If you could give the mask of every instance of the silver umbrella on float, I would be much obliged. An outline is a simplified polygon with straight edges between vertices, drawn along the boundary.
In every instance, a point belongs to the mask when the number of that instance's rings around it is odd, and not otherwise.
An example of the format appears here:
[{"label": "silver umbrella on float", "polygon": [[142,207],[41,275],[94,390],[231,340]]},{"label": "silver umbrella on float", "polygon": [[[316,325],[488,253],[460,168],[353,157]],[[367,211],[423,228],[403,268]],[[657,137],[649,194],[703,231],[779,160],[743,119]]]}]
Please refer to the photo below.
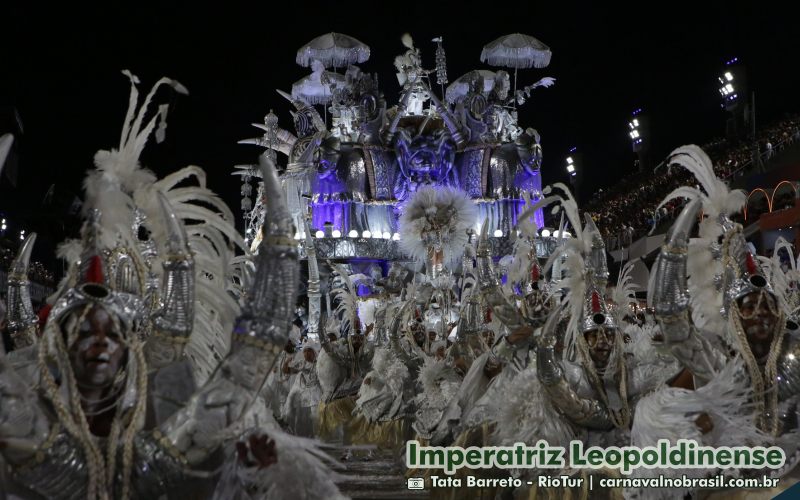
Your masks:
[{"label": "silver umbrella on float", "polygon": [[296,100],[300,100],[312,105],[322,105],[324,109],[324,120],[327,125],[327,103],[331,102],[334,96],[334,91],[346,87],[346,77],[337,73],[326,71],[322,62],[318,60],[314,60],[311,64],[313,72],[305,77],[297,81],[292,85],[291,96]]},{"label": "silver umbrella on float", "polygon": [[514,94],[516,103],[517,79],[518,69],[537,68],[543,68],[549,65],[552,53],[549,47],[539,40],[529,35],[516,33],[500,37],[484,46],[480,57],[481,61],[493,66],[500,67],[514,68]]},{"label": "silver umbrella on float", "polygon": [[309,68],[316,59],[326,67],[338,68],[367,61],[370,55],[370,48],[365,44],[350,36],[332,32],[317,37],[298,49],[296,59],[297,64]]},{"label": "silver umbrella on float", "polygon": [[313,105],[329,103],[333,98],[334,90],[346,87],[346,79],[344,75],[326,71],[322,63],[315,60],[312,64],[313,72],[305,77],[295,82],[292,86],[291,95],[294,99],[301,100]]}]

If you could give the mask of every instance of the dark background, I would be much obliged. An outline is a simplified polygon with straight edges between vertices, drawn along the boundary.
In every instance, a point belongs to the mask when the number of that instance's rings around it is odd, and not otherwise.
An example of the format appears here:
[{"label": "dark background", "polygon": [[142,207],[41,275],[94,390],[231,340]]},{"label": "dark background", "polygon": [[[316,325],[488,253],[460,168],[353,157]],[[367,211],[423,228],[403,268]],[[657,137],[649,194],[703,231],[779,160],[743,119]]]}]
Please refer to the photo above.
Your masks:
[{"label": "dark background", "polygon": [[[239,178],[229,175],[234,164],[253,162],[260,148],[235,144],[238,139],[260,135],[249,123],[260,122],[271,107],[281,118],[282,127],[292,130],[287,104],[273,89],[290,90],[291,84],[311,71],[295,64],[296,49],[320,34],[335,30],[355,37],[372,47],[371,59],[360,67],[378,74],[390,107],[400,91],[394,76],[393,57],[405,51],[399,36],[411,32],[427,67],[434,68],[434,36],[443,36],[451,82],[470,69],[489,68],[478,60],[483,45],[501,35],[517,32],[533,35],[550,46],[554,54],[549,68],[519,71],[520,88],[548,75],[557,78],[555,87],[537,90],[520,111],[521,125],[534,127],[542,134],[544,182],[565,181],[564,156],[573,145],[582,155],[583,198],[633,172],[635,162],[626,128],[632,111],[640,106],[650,122],[652,166],[657,165],[672,148],[687,143],[702,143],[724,134],[725,112],[719,107],[718,80],[725,61],[736,55],[747,68],[749,86],[757,95],[757,122],[766,124],[800,108],[797,21],[782,5],[763,2],[697,2],[686,4],[644,2],[622,6],[560,2],[381,2],[287,2],[253,2],[238,6],[199,2],[181,2],[149,7],[139,2],[95,8],[38,4],[4,6],[0,34],[0,131],[17,133],[18,175],[16,188],[5,175],[0,183],[0,209],[9,220],[10,235],[22,228],[40,233],[39,257],[44,259],[65,236],[74,236],[78,219],[67,214],[96,151],[117,146],[130,88],[120,70],[129,69],[141,79],[142,96],[161,75],[177,79],[191,91],[188,97],[160,91],[158,102],[171,102],[166,142],[147,146],[142,162],[161,175],[192,163],[204,167],[211,186],[239,213]],[[15,130],[14,108],[19,114],[25,133]]]}]

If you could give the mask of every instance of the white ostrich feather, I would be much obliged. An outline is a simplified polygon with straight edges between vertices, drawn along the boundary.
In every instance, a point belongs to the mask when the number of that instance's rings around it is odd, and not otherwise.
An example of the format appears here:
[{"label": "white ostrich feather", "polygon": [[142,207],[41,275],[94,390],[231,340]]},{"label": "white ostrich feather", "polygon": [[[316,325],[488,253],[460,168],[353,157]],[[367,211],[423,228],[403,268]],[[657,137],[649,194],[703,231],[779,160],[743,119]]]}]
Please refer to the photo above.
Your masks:
[{"label": "white ostrich feather", "polygon": [[720,332],[725,330],[725,320],[721,313],[723,302],[722,292],[716,288],[716,277],[721,276],[723,271],[721,261],[715,258],[711,251],[722,232],[722,227],[719,223],[720,216],[726,217],[740,210],[746,201],[746,194],[740,190],[731,191],[724,182],[715,175],[713,168],[713,163],[702,149],[694,145],[679,147],[671,153],[670,162],[685,168],[695,176],[702,190],[690,187],[681,187],[673,191],[660,203],[659,208],[669,201],[677,198],[702,199],[703,211],[707,217],[699,225],[699,238],[690,240],[687,262],[687,270],[693,323],[703,332]]},{"label": "white ostrich feather", "polygon": [[413,49],[414,47],[413,40],[412,36],[408,33],[404,33],[401,38],[401,41],[404,46],[409,49]]},{"label": "white ostrich feather", "polygon": [[[516,229],[520,231],[522,237],[515,239],[512,260],[508,267],[508,283],[520,283],[529,280],[529,273],[532,264],[530,254],[532,249],[531,242],[538,234],[538,226],[535,222],[533,216],[537,210],[555,201],[561,200],[557,197],[551,197],[540,200],[536,203],[532,204],[527,193],[522,194],[526,204],[531,206],[523,211],[518,218]],[[514,237],[515,231],[510,234]]]},{"label": "white ostrich feather", "polygon": [[575,438],[574,432],[564,417],[557,412],[540,384],[535,365],[530,365],[511,380],[496,389],[497,408],[494,417],[497,424],[492,441],[501,446],[521,442],[532,444],[541,439],[545,440],[552,446],[569,446],[569,442]]},{"label": "white ostrich feather", "polygon": [[523,283],[529,279],[528,271],[531,265],[530,253],[532,246],[525,238],[517,238],[514,244],[513,253],[511,260],[507,267],[508,283]]},{"label": "white ostrich feather", "polygon": [[723,271],[721,262],[715,258],[709,249],[710,245],[715,242],[705,238],[694,238],[690,240],[687,258],[687,270],[692,320],[695,326],[702,332],[723,332],[726,327],[726,322],[721,313],[723,302],[723,295],[715,286],[715,276],[721,275]]},{"label": "white ostrich feather", "polygon": [[[553,294],[566,291],[564,303],[569,317],[565,335],[565,348],[571,351],[577,338],[581,334],[580,327],[587,287],[587,271],[585,261],[592,251],[592,231],[585,231],[581,221],[577,204],[569,189],[563,183],[556,183],[551,186],[564,192],[565,196],[555,195],[549,196],[540,202],[544,204],[554,201],[558,203],[552,210],[553,214],[562,213],[568,220],[575,234],[574,238],[562,239],[560,247],[550,256],[543,271],[548,272],[559,259],[565,258],[565,262],[559,265],[561,270],[567,270],[566,276],[560,271],[553,284]],[[550,185],[543,190],[544,195],[549,195],[553,192]],[[564,230],[563,224],[560,230],[562,235]]]},{"label": "white ostrich feather", "polygon": [[414,194],[401,208],[401,215],[399,220],[400,244],[403,251],[418,261],[424,262],[427,256],[427,242],[435,240],[442,245],[446,265],[456,266],[468,242],[467,230],[474,226],[478,215],[477,207],[465,192],[457,188],[424,186],[417,190]]},{"label": "white ostrich feather", "polygon": [[433,401],[437,401],[436,405],[442,407],[447,405],[454,395],[455,396],[460,385],[460,380],[456,380],[457,376],[448,365],[445,360],[437,360],[428,356],[424,362],[419,374],[418,379],[426,396]]},{"label": "white ostrich feather", "polygon": [[346,331],[352,331],[355,327],[355,321],[358,316],[358,304],[357,289],[354,280],[367,277],[363,275],[349,275],[346,268],[339,264],[330,264],[336,274],[336,280],[341,282],[343,286],[332,290],[330,294],[332,299],[339,300],[334,312],[335,314]]},{"label": "white ostrich feather", "polygon": [[[162,78],[154,85],[137,111],[138,97],[137,78],[125,69],[122,73],[127,76],[131,82],[131,93],[118,149],[98,151],[94,158],[96,170],[88,174],[84,182],[86,197],[84,207],[100,209],[103,215],[103,225],[108,228],[128,229],[134,206],[131,195],[135,189],[144,184],[151,184],[155,179],[154,173],[140,167],[139,160],[140,154],[158,121],[165,119],[165,108],[156,113],[142,129],[142,125],[156,91],[163,85],[168,85],[180,93],[188,93],[183,85],[168,78]],[[102,243],[109,246],[113,245],[114,241],[103,241]],[[112,237],[112,232],[107,232],[108,238]]]},{"label": "white ostrich feather", "polygon": [[632,275],[633,269],[640,260],[637,258],[626,263],[620,270],[616,286],[612,294],[612,300],[617,307],[614,308],[617,324],[622,326],[622,319],[630,309],[629,306],[630,302],[635,302],[635,292],[637,285],[634,281]]},{"label": "white ostrich feather", "polygon": [[335,483],[344,479],[329,467],[336,462],[324,450],[325,445],[315,440],[304,438],[286,433],[273,423],[268,424],[260,423],[257,427],[251,428],[239,439],[246,442],[249,435],[265,435],[276,443],[277,462],[265,468],[242,466],[234,449],[227,449],[228,457],[222,470],[222,475],[212,498],[218,500],[292,500],[300,498],[322,498],[334,500],[343,500],[348,498],[341,493]]},{"label": "white ostrich feather", "polygon": [[[664,387],[640,399],[636,407],[631,434],[631,444],[638,447],[655,445],[659,439],[667,439],[673,443],[680,439],[693,439],[702,444],[713,446],[752,446],[769,442],[769,438],[754,425],[751,387],[740,358],[736,358],[724,366],[708,384],[694,390]],[[703,412],[711,417],[714,428],[709,434],[702,434],[694,421]]]},{"label": "white ostrich feather", "polygon": [[62,259],[68,263],[73,263],[79,261],[83,250],[81,241],[78,239],[67,239],[58,245],[56,253],[58,258]]},{"label": "white ostrich feather", "polygon": [[406,382],[410,376],[408,369],[403,363],[390,349],[384,348],[376,348],[372,363],[372,372],[379,377],[395,396],[401,394]]},{"label": "white ostrich feather", "polygon": [[624,343],[624,352],[633,356],[637,365],[650,364],[654,364],[659,355],[658,349],[653,345],[652,341],[654,337],[659,330],[659,326],[654,324],[645,324],[641,326],[634,324],[629,324],[624,327],[624,333],[628,335],[631,341]]},{"label": "white ostrich feather", "polygon": [[781,310],[786,311],[791,311],[792,309],[789,305],[788,301],[789,283],[787,276],[780,267],[780,260],[774,256],[771,258],[763,256],[755,256],[778,301]]},{"label": "white ostrich feather", "polygon": [[719,179],[714,172],[712,162],[705,152],[699,147],[695,145],[687,145],[675,149],[671,154],[669,160],[671,164],[676,164],[685,168],[695,176],[703,191],[689,187],[681,187],[671,192],[656,209],[661,208],[665,203],[675,198],[702,199],[704,212],[711,220],[716,220],[719,215],[730,215],[739,211],[746,202],[746,193],[741,190],[731,191],[723,180]]}]

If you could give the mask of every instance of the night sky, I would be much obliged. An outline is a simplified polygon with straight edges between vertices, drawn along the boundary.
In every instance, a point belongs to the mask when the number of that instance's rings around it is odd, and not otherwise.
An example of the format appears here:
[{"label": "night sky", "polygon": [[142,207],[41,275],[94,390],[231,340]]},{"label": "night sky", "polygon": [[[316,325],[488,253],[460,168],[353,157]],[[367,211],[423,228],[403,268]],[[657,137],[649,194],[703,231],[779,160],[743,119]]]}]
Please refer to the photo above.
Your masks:
[{"label": "night sky", "polygon": [[[253,162],[261,148],[237,145],[237,140],[260,135],[249,123],[260,122],[271,107],[281,118],[282,127],[292,130],[288,104],[274,92],[275,87],[289,91],[292,83],[311,72],[295,64],[296,49],[329,30],[349,34],[372,47],[371,59],[360,67],[367,72],[377,72],[390,107],[395,104],[399,90],[392,59],[405,50],[399,39],[404,32],[411,33],[427,67],[434,68],[434,37],[443,35],[451,81],[469,70],[488,67],[478,60],[483,45],[502,35],[521,31],[550,45],[553,55],[549,68],[519,71],[520,88],[548,75],[556,78],[556,86],[537,90],[520,111],[522,127],[534,126],[542,135],[544,183],[566,179],[563,160],[569,148],[576,145],[583,156],[583,195],[633,173],[633,155],[626,129],[631,112],[640,106],[650,121],[653,166],[673,148],[689,142],[702,143],[723,134],[726,115],[720,108],[717,80],[725,61],[736,56],[746,65],[750,87],[756,92],[758,121],[763,124],[800,109],[797,19],[766,2],[747,2],[742,7],[715,1],[697,11],[698,2],[656,11],[658,3],[642,2],[626,7],[599,5],[583,6],[566,2],[526,2],[516,7],[512,2],[380,2],[384,7],[352,2],[287,2],[278,8],[271,2],[252,2],[235,8],[221,2],[183,2],[167,7],[145,7],[143,3],[129,2],[127,8],[88,9],[75,6],[5,6],[0,32],[4,57],[0,78],[0,133],[14,131],[13,108],[17,109],[25,130],[18,139],[19,177],[16,189],[4,177],[0,186],[0,208],[10,219],[11,230],[18,231],[21,224],[42,234],[42,253],[76,228],[63,217],[97,151],[117,146],[130,86],[119,70],[128,69],[140,77],[142,95],[161,75],[177,79],[191,91],[189,97],[159,92],[159,102],[171,102],[166,142],[147,146],[142,162],[161,175],[193,163],[207,169],[210,186],[239,213],[239,179],[230,175],[233,165]],[[44,199],[52,185],[52,197]]]}]

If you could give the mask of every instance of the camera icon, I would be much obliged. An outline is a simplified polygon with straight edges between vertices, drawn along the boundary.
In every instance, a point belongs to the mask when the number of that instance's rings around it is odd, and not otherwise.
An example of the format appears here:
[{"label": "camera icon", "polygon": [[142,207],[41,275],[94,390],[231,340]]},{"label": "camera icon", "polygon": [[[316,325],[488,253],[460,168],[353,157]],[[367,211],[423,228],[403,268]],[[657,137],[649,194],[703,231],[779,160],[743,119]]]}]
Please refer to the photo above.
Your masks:
[{"label": "camera icon", "polygon": [[424,478],[408,478],[407,483],[407,489],[412,490],[420,490],[424,489]]}]

